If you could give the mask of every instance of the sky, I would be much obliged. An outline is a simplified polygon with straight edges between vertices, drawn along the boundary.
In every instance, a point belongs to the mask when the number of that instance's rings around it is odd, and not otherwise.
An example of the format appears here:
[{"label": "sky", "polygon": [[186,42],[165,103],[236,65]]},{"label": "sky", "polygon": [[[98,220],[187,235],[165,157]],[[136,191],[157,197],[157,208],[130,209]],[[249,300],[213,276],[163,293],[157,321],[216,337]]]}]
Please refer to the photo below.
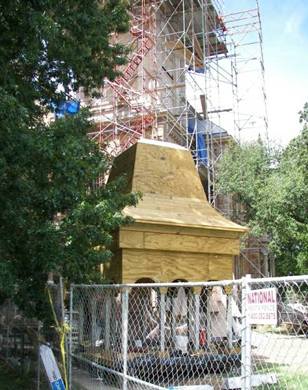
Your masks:
[{"label": "sky", "polygon": [[[269,139],[278,144],[285,145],[300,132],[301,126],[298,120],[298,113],[302,108],[305,102],[308,102],[308,0],[259,0],[263,33],[263,43],[265,71],[266,90],[268,101]],[[226,13],[255,8],[256,0],[224,0],[224,8]]]}]

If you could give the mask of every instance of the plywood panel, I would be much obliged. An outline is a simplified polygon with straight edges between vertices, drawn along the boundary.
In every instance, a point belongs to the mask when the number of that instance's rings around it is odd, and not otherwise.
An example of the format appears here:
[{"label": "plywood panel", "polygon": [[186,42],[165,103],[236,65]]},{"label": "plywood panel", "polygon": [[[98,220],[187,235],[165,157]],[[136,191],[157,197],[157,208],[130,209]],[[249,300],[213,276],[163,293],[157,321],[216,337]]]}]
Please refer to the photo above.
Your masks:
[{"label": "plywood panel", "polygon": [[121,248],[127,248],[144,249],[144,232],[121,229],[120,228],[120,233],[119,244]]},{"label": "plywood panel", "polygon": [[247,231],[247,228],[241,226],[225,218],[209,205],[207,201],[194,198],[173,197],[157,194],[149,194],[143,194],[142,201],[141,199],[136,207],[128,207],[124,209],[124,213],[132,218],[139,223],[144,223],[161,224],[197,228],[228,231],[233,231],[241,233]]},{"label": "plywood panel", "polygon": [[124,250],[118,252],[114,259],[105,269],[105,273],[111,279],[121,282],[134,282],[139,279],[149,278],[155,281],[171,282],[178,279],[193,281],[226,279],[232,277],[232,256],[239,253],[239,238],[247,229],[228,220],[211,207],[207,201],[201,182],[190,152],[185,149],[163,143],[150,143],[142,141],[116,158],[110,177],[111,181],[119,175],[125,174],[128,182],[125,191],[140,191],[143,195],[142,200],[134,207],[125,207],[124,214],[132,217],[135,221],[132,225],[121,227],[118,245]]},{"label": "plywood panel", "polygon": [[221,255],[210,255],[209,258],[209,280],[223,280],[232,279],[233,277],[233,256]]},{"label": "plywood panel", "polygon": [[143,197],[136,207],[126,207],[124,213],[132,217],[138,222],[144,223],[161,224],[206,228],[211,229],[236,231],[240,233],[246,231],[246,229],[226,219],[210,206],[207,201],[201,181],[190,152],[184,148],[164,143],[147,143],[147,141],[140,141],[116,158],[111,172],[109,181],[113,180],[120,175],[125,175],[127,179],[127,185],[124,191],[138,191],[142,193]]},{"label": "plywood panel", "polygon": [[153,194],[160,194],[169,197],[175,197],[196,198],[206,202],[206,197],[199,177],[195,169],[193,160],[189,151],[185,149],[166,147],[138,142],[134,169],[133,184],[133,191],[140,191],[144,194],[148,193]]},{"label": "plywood panel", "polygon": [[181,235],[144,233],[144,248],[149,249],[157,249],[174,251],[191,252],[203,253],[232,254],[239,254],[239,244],[238,240],[221,238],[207,237],[197,237],[186,235]]},{"label": "plywood panel", "polygon": [[140,279],[147,278],[151,279],[155,282],[161,281],[161,276],[162,270],[161,264],[157,257],[150,253],[146,251],[142,250],[137,250],[123,249],[123,283],[134,283]]},{"label": "plywood panel", "polygon": [[161,251],[139,250],[123,249],[123,283],[134,283],[136,280],[144,278],[149,278],[157,282],[171,282],[178,279],[181,279],[189,281],[200,281],[209,279],[208,255],[195,253],[185,253]]},{"label": "plywood panel", "polygon": [[151,232],[125,231],[120,232],[120,247],[123,248],[159,250],[184,252],[203,253],[228,254],[237,255],[239,252],[239,240],[219,237],[204,237],[180,234],[155,233]]}]

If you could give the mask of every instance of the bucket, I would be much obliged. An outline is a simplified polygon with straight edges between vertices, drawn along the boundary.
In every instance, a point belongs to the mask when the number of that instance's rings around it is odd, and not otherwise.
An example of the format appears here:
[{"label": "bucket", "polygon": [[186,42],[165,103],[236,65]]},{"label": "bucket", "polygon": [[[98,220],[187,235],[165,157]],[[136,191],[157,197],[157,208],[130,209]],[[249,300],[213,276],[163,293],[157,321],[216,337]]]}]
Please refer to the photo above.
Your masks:
[{"label": "bucket", "polygon": [[189,336],[177,335],[175,337],[175,346],[177,350],[181,350],[183,353],[187,353],[188,337]]}]

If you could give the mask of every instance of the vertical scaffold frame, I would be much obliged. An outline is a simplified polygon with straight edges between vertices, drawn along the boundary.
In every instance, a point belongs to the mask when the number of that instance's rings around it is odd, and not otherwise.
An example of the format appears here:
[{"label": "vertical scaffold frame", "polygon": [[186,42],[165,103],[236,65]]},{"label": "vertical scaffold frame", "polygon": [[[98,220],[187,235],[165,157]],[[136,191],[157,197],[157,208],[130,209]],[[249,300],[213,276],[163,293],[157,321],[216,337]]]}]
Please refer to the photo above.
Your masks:
[{"label": "vertical scaffold frame", "polygon": [[267,121],[261,22],[258,1],[254,9],[224,14],[223,0],[133,0],[130,4],[130,13],[131,19],[129,33],[119,35],[115,34],[109,38],[115,43],[122,43],[131,47],[127,65],[121,68],[122,75],[113,81],[105,80],[100,98],[91,100],[91,108],[96,127],[90,136],[99,142],[106,151],[115,156],[129,147],[142,137],[172,142],[185,146],[190,149],[202,179],[210,203],[224,213],[229,214],[228,205],[221,206],[217,200],[216,181],[217,164],[224,150],[230,142],[245,140],[247,135],[262,136],[267,140]]}]

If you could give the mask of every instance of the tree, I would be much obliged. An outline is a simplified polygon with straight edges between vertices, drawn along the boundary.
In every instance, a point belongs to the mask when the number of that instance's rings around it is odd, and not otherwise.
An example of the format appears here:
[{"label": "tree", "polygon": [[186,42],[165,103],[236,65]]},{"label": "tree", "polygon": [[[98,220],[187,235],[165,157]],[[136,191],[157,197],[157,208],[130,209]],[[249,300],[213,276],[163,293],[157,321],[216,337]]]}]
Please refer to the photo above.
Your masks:
[{"label": "tree", "polygon": [[263,189],[265,183],[271,171],[271,163],[278,158],[277,153],[269,152],[261,140],[257,140],[259,141],[241,145],[235,143],[225,152],[219,164],[218,177],[218,190],[223,194],[232,195],[237,203],[238,202],[246,207],[233,210],[233,219],[246,223],[254,219],[256,214],[258,205],[257,202]]},{"label": "tree", "polygon": [[117,74],[115,70],[116,66],[124,63],[126,50],[122,45],[110,45],[110,37],[112,33],[126,31],[128,27],[128,15],[126,11],[126,3],[122,0],[108,0],[101,2],[93,0],[65,0],[60,2],[51,0],[23,1],[13,0],[0,3],[0,64],[1,68],[0,81],[0,87],[4,89],[1,93],[5,92],[13,95],[28,111],[29,119],[33,119],[45,104],[53,100],[61,100],[66,95],[82,86],[87,90],[92,90],[100,86],[103,78],[107,77],[112,80]]},{"label": "tree", "polygon": [[293,273],[308,273],[308,160],[307,156],[308,140],[308,130],[307,126],[308,108],[307,103],[300,115],[300,120],[304,125],[301,134],[293,140],[284,150],[280,151],[269,149],[260,142],[240,146],[236,144],[225,154],[220,163],[218,180],[221,193],[233,195],[244,207],[245,213],[244,220],[250,226],[252,234],[256,236],[267,236],[269,240],[269,247],[276,260],[277,272],[282,275]]},{"label": "tree", "polygon": [[81,86],[90,93],[100,86],[104,77],[113,79],[117,76],[116,66],[125,63],[126,48],[110,44],[110,37],[113,32],[125,31],[128,27],[128,18],[125,1],[117,0],[99,2],[92,0],[57,1],[45,0],[24,2],[13,0],[0,4],[0,62],[1,66],[0,81],[0,246],[0,296],[13,298],[26,313],[43,319],[48,317],[45,289],[48,271],[59,272],[69,281],[80,282],[97,281],[100,276],[96,267],[111,255],[107,248],[111,243],[113,231],[128,220],[121,215],[121,210],[127,205],[136,204],[136,195],[120,195],[121,180],[108,186],[94,189],[92,185],[96,178],[105,174],[110,160],[87,135],[92,126],[87,112],[82,112],[75,117],[63,118],[49,125],[44,121],[51,102],[58,102],[68,97]]}]

